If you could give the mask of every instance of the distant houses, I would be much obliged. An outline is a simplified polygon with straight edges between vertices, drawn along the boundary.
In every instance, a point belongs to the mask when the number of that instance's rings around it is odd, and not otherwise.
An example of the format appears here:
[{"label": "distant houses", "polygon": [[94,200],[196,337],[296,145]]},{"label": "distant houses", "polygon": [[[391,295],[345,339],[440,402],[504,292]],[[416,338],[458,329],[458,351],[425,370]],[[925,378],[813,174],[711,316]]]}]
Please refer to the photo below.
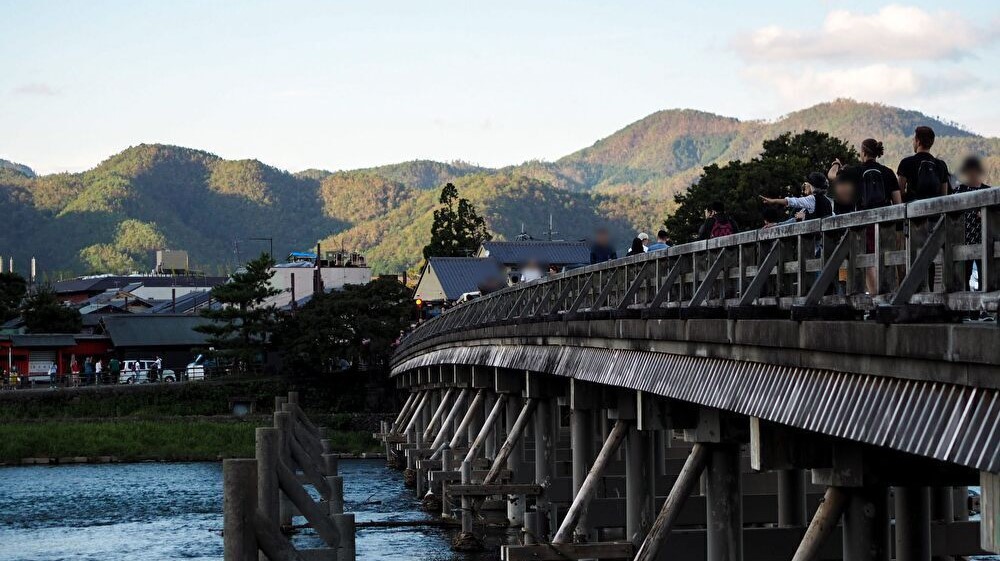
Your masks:
[{"label": "distant houses", "polygon": [[429,303],[448,303],[456,301],[464,294],[479,291],[482,284],[500,276],[501,271],[497,262],[489,258],[477,257],[432,257],[426,262],[414,292],[414,298]]},{"label": "distant houses", "polygon": [[[534,263],[543,268],[553,266],[560,270],[582,266],[590,263],[590,248],[585,241],[552,241],[516,240],[512,241],[494,241],[484,242],[472,257],[431,257],[425,264],[414,292],[414,298],[432,305],[445,305],[457,301],[463,294],[479,292],[486,286],[493,290],[518,281],[525,264]],[[499,287],[494,283],[499,278]]]},{"label": "distant houses", "polygon": [[310,300],[315,293],[342,289],[347,284],[360,285],[368,284],[372,278],[372,274],[363,255],[358,253],[338,251],[327,251],[322,259],[316,260],[316,253],[295,252],[289,255],[286,262],[277,264],[272,268],[273,276],[270,284],[281,292],[267,301],[265,305],[273,305],[280,309],[290,309],[292,305],[301,306]]}]

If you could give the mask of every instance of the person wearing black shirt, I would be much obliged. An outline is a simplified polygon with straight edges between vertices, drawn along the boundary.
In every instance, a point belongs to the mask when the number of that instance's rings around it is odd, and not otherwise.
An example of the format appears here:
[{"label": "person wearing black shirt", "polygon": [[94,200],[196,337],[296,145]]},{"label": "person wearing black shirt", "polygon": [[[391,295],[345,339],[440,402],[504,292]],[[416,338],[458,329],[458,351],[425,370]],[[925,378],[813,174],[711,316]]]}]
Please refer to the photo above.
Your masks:
[{"label": "person wearing black shirt", "polygon": [[[982,162],[978,157],[970,156],[963,161],[960,172],[964,180],[956,190],[956,194],[991,188],[983,182],[985,171]],[[973,210],[965,213],[965,243],[971,245],[982,243],[982,219],[979,210]],[[981,262],[977,260],[965,261],[966,265],[965,279],[967,283],[972,275],[973,263],[977,264],[976,269],[980,276],[979,285],[981,291],[983,284]]]},{"label": "person wearing black shirt", "polygon": [[897,170],[898,184],[906,202],[947,195],[949,190],[949,172],[946,163],[936,158],[929,152],[934,143],[935,135],[931,127],[921,126],[915,129],[913,144],[914,154],[901,160]]},{"label": "person wearing black shirt", "polygon": [[601,228],[596,231],[595,239],[590,249],[590,256],[591,264],[599,263],[611,260],[617,259],[617,255],[611,243],[608,231],[604,228]]},{"label": "person wearing black shirt", "polygon": [[[849,183],[853,188],[855,210],[868,210],[902,203],[902,197],[899,182],[894,172],[889,168],[879,163],[877,159],[884,155],[883,143],[871,137],[863,141],[861,146],[862,164],[855,166],[843,167],[839,159],[834,162],[828,175],[836,175],[838,181]],[[866,253],[875,253],[876,227],[872,225],[865,228]],[[866,287],[870,295],[878,292],[875,267],[871,267],[866,270]]]},{"label": "person wearing black shirt", "polygon": [[[897,170],[898,182],[905,201],[907,202],[947,195],[949,190],[949,175],[947,164],[931,155],[930,150],[934,143],[935,137],[934,131],[930,127],[920,126],[915,129],[913,144],[914,154],[901,160]],[[929,265],[927,285],[929,291],[933,291],[935,272],[935,265]],[[927,227],[926,221],[911,221],[910,227]]]}]

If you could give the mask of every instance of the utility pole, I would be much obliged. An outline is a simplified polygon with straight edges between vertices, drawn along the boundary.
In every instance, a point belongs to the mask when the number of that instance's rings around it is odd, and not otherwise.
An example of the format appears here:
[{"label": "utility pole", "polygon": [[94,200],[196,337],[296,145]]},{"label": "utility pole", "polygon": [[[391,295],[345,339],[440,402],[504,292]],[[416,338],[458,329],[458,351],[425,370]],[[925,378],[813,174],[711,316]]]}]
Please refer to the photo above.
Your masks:
[{"label": "utility pole", "polygon": [[274,260],[273,247],[273,237],[252,237],[248,240],[257,241],[267,241],[269,244],[269,250],[268,254],[271,259]]}]

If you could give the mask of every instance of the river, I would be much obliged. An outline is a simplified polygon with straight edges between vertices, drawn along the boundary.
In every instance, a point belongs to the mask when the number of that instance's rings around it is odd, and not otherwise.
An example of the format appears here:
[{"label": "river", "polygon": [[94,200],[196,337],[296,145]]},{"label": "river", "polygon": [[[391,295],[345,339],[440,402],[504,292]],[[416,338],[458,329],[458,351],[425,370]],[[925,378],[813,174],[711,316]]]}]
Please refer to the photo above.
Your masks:
[{"label": "river", "polygon": [[[222,556],[222,484],[221,463],[143,463],[125,464],[14,467],[0,468],[0,561],[51,561],[220,560]],[[421,510],[411,490],[403,487],[401,474],[374,460],[341,460],[340,471],[345,480],[345,510],[356,513],[356,520],[418,520],[430,517]],[[415,559],[439,561],[484,561],[498,558],[493,552],[471,556],[453,553],[450,548],[450,532],[444,528],[360,528],[356,539],[359,560],[411,561]],[[315,538],[307,533],[294,539],[299,546],[319,546]]]}]

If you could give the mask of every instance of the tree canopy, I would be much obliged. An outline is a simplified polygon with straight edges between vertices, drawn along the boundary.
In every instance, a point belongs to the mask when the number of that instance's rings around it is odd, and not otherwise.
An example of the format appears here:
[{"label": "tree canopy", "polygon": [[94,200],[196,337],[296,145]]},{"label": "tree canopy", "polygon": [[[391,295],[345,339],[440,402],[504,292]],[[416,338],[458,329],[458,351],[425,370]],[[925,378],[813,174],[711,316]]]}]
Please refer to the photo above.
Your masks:
[{"label": "tree canopy", "polygon": [[675,196],[676,211],[665,220],[666,230],[677,244],[693,239],[704,219],[704,211],[715,201],[723,202],[727,213],[743,228],[751,228],[761,224],[761,204],[757,196],[780,197],[801,195],[801,185],[809,172],[817,171],[825,174],[833,160],[837,158],[849,166],[858,163],[858,154],[854,148],[844,141],[825,133],[807,130],[799,134],[786,133],[763,143],[762,155],[745,162],[737,160],[721,166],[715,164],[705,167],[699,181],[686,191]]},{"label": "tree canopy", "polygon": [[342,290],[316,295],[305,305],[283,319],[274,336],[274,343],[281,348],[287,365],[295,372],[327,373],[347,369],[356,369],[363,365],[379,368],[387,364],[395,341],[402,330],[407,328],[415,315],[415,307],[410,290],[393,278],[378,278],[365,285],[347,285]]},{"label": "tree canopy", "polygon": [[82,318],[78,310],[63,305],[49,285],[42,285],[25,300],[22,310],[27,333],[78,333],[82,327]]},{"label": "tree canopy", "polygon": [[212,288],[212,299],[221,305],[216,308],[207,308],[202,311],[201,316],[214,321],[195,329],[209,335],[209,343],[215,347],[217,353],[250,363],[255,361],[261,353],[276,322],[276,310],[272,305],[263,305],[267,299],[281,292],[270,285],[274,262],[270,255],[262,253],[259,257],[247,263],[244,268],[233,274],[227,282]]},{"label": "tree canopy", "polygon": [[22,302],[26,294],[27,284],[26,279],[19,274],[12,272],[0,273],[0,322],[5,322],[18,316]]},{"label": "tree canopy", "polygon": [[451,183],[447,183],[442,190],[439,201],[442,206],[433,212],[434,217],[431,229],[431,240],[423,249],[423,255],[425,259],[433,256],[442,257],[468,256],[473,254],[482,242],[493,239],[486,227],[485,219],[479,216],[475,207],[468,199],[460,198],[457,188]]}]

